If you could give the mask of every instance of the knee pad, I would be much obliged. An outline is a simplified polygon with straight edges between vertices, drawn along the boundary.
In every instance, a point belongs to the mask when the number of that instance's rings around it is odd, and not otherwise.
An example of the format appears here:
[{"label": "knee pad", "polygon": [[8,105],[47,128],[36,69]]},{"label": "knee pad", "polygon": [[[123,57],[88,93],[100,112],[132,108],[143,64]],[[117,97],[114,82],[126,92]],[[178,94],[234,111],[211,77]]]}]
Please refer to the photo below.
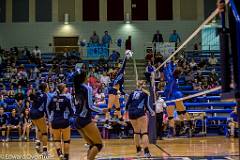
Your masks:
[{"label": "knee pad", "polygon": [[70,141],[71,140],[67,140],[65,141],[64,142],[64,143],[68,143],[69,145]]},{"label": "knee pad", "polygon": [[103,146],[103,144],[95,144],[92,146],[96,146],[97,147],[99,152],[102,150]]},{"label": "knee pad", "polygon": [[182,114],[182,111],[177,111],[177,114],[180,115]]},{"label": "knee pad", "polygon": [[54,142],[59,142],[60,144],[61,140],[54,140]]},{"label": "knee pad", "polygon": [[142,136],[147,135],[148,135],[148,132],[143,133],[141,134]]},{"label": "knee pad", "polygon": [[48,134],[46,133],[42,133],[42,136],[48,136]]},{"label": "knee pad", "polygon": [[120,111],[120,108],[116,108],[116,111]]},{"label": "knee pad", "polygon": [[168,120],[171,120],[175,117],[168,117]]}]

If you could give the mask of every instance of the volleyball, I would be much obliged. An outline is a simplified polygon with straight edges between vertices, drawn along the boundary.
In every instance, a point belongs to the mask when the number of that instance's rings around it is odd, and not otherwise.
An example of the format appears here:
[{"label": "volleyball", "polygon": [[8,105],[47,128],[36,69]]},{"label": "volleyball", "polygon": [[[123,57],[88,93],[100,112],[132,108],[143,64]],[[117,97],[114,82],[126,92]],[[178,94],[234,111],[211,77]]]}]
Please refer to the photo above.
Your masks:
[{"label": "volleyball", "polygon": [[129,59],[133,56],[133,52],[130,50],[126,50],[125,53],[126,58]]}]

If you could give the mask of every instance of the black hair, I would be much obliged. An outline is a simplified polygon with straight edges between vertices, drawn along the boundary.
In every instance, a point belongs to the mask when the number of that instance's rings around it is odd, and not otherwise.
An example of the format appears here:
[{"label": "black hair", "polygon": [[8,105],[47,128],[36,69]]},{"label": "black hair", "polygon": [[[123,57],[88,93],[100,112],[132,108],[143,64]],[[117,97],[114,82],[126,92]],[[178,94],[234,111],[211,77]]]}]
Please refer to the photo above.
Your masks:
[{"label": "black hair", "polygon": [[48,85],[46,84],[48,83],[41,83],[39,87],[39,91],[40,89],[43,93],[45,91]]},{"label": "black hair", "polygon": [[73,80],[74,84],[75,91],[76,93],[79,92],[80,85],[85,82],[87,75],[85,71],[81,71],[80,73],[76,73]]}]

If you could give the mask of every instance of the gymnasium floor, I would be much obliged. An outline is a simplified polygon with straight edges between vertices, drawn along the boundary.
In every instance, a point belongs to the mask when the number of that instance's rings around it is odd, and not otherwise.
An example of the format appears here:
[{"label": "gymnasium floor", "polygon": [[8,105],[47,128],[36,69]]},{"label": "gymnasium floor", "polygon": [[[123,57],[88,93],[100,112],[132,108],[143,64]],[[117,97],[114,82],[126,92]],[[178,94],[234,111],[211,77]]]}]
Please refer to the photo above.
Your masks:
[{"label": "gymnasium floor", "polygon": [[[217,137],[203,137],[187,139],[188,138],[178,138],[168,139],[162,140],[157,142],[157,145],[151,145],[150,150],[153,156],[151,159],[159,160],[164,159],[170,159],[168,160],[176,159],[180,160],[205,159],[214,159],[221,160],[219,159],[239,160],[239,139],[231,139],[219,136]],[[124,160],[145,159],[135,157],[135,148],[131,139],[117,139],[113,140],[104,140],[104,148],[98,156],[98,160]],[[11,159],[45,159],[42,157],[38,156],[34,149],[34,143],[30,142],[0,142],[0,160]],[[85,160],[87,148],[84,147],[84,143],[83,139],[72,139],[70,149],[70,160]],[[55,152],[53,143],[50,143],[50,155],[48,159],[54,160],[57,159]]]}]

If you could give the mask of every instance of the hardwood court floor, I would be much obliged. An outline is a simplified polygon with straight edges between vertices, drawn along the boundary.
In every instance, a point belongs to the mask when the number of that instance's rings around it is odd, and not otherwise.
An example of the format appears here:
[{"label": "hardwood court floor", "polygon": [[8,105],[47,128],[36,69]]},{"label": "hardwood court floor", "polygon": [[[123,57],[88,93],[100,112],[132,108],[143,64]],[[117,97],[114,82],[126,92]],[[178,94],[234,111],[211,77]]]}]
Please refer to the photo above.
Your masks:
[{"label": "hardwood court floor", "polygon": [[[239,143],[238,139],[231,139],[220,136],[216,137],[212,137],[186,138],[177,138],[162,140],[157,142],[157,145],[150,145],[150,150],[153,156],[159,157],[176,156],[182,156],[186,157],[197,156],[208,156],[239,155]],[[121,158],[132,159],[127,157],[135,157],[135,147],[131,139],[114,139],[110,140],[104,140],[104,148],[97,158],[103,159],[107,159],[111,157],[117,157]],[[35,151],[33,142],[0,142],[0,159],[14,159],[13,155],[14,156],[18,156],[18,159],[31,159],[30,155],[36,159],[41,159]],[[84,160],[86,155],[87,148],[84,147],[84,143],[83,139],[72,139],[70,149],[70,160]],[[50,159],[57,159],[53,143],[49,143],[50,153]],[[235,157],[234,159],[239,159]]]}]

